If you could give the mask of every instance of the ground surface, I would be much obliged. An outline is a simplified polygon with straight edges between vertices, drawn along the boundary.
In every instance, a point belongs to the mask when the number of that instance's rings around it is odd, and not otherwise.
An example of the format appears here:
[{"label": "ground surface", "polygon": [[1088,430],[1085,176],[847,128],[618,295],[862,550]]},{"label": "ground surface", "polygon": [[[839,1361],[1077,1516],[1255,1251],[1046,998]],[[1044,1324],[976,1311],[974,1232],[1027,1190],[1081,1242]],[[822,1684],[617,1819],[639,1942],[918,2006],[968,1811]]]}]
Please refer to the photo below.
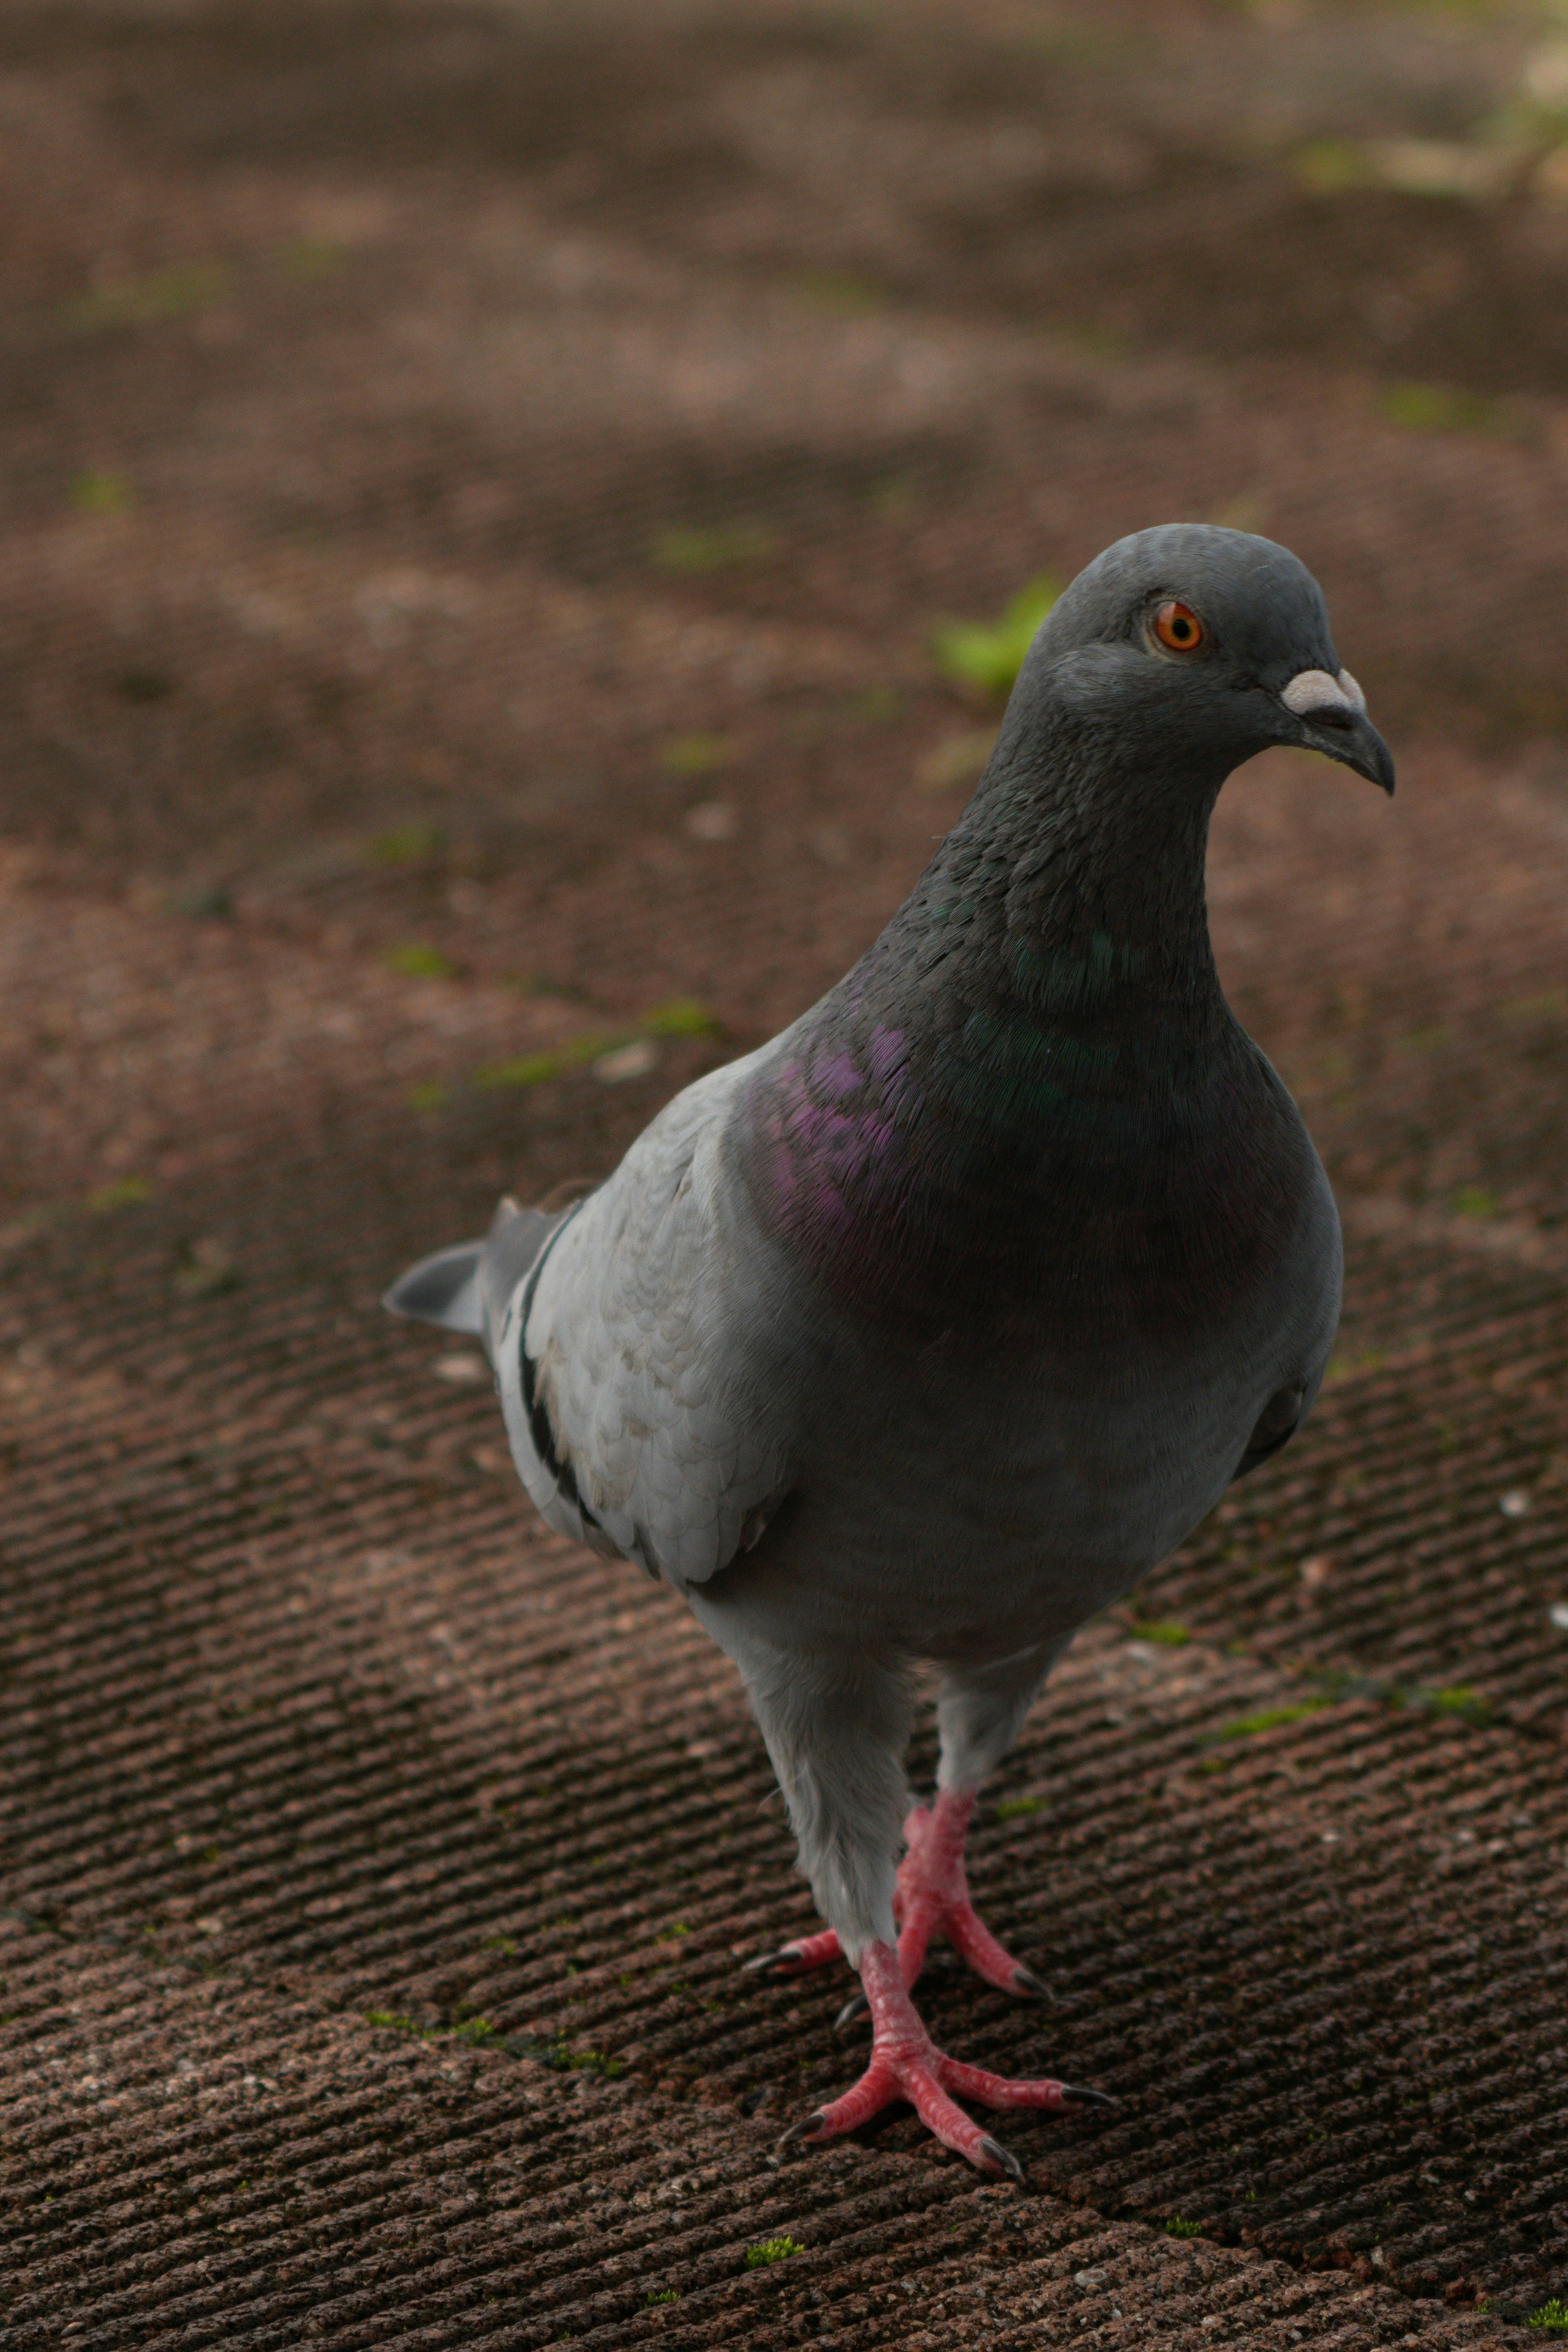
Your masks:
[{"label": "ground surface", "polygon": [[[5,1675],[2,2189],[8,2341],[90,2347],[700,2345],[1530,2345],[1522,2320],[1568,2287],[1568,83],[1548,25],[1525,12],[1083,5],[572,5],[11,3],[0,17],[6,532],[0,556],[0,1630]],[[803,1007],[872,936],[961,804],[989,719],[932,667],[931,627],[1071,571],[1122,529],[1185,515],[1268,529],[1312,563],[1402,770],[1392,808],[1342,772],[1280,755],[1230,787],[1212,853],[1215,929],[1232,995],[1304,1103],[1343,1201],[1352,1260],[1342,1352],[1310,1432],[1073,1654],[981,1818],[973,1875],[994,1926],[1053,1985],[1043,2011],[936,1971],[929,2013],[949,2048],[1113,2090],[1108,2118],[1009,2124],[1030,2189],[986,2186],[897,2116],[856,2143],[771,2167],[774,2137],[858,2064],[830,2028],[844,1980],[762,1986],[736,1964],[810,1916],[738,1685],[667,1596],[543,1535],[520,1501],[472,1357],[377,1316],[378,1289],[412,1255],[477,1227],[503,1183],[530,1198],[606,1165],[672,1087]]]}]

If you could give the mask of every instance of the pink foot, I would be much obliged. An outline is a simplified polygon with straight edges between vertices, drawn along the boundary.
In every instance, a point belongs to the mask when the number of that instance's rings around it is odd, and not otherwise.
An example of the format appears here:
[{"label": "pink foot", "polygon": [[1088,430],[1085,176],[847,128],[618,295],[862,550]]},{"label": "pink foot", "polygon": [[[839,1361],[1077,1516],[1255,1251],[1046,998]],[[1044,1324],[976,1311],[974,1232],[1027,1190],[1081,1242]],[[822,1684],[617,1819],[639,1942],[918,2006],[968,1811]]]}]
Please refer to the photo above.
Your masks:
[{"label": "pink foot", "polygon": [[[900,1930],[899,1948],[906,1987],[912,1989],[922,1969],[930,1942],[939,1928],[981,1977],[999,1990],[1043,1999],[1047,1989],[1031,1969],[1014,1959],[984,1925],[969,1899],[963,1860],[966,1835],[976,1801],[974,1794],[943,1791],[930,1807],[916,1805],[906,1819],[904,1832],[908,1851],[897,1874],[892,1909]],[[744,1963],[749,1970],[802,1974],[840,1957],[842,1947],[831,1927]],[[841,2024],[865,2011],[865,1995],[856,1994],[838,2021]]]},{"label": "pink foot", "polygon": [[858,2129],[895,2099],[907,2099],[936,2138],[987,2172],[1023,2180],[1023,2169],[1016,2158],[980,2127],[955,2104],[955,2095],[994,2108],[1070,2111],[1083,2102],[1112,2104],[1105,2095],[1050,2080],[1016,2081],[955,2061],[934,2048],[905,1987],[900,1955],[887,1944],[873,1944],[863,1954],[859,1969],[873,2021],[873,2053],[865,2074],[849,2093],[789,2128],[778,2143],[780,2150],[797,2141],[822,2142]]}]

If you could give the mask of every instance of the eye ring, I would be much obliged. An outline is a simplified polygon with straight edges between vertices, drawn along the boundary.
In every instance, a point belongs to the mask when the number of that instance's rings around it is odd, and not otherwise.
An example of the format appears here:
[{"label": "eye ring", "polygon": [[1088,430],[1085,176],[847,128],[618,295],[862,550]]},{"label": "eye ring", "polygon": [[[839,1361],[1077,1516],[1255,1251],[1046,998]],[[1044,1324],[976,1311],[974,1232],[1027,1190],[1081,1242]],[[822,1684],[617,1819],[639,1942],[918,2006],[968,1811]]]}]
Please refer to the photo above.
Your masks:
[{"label": "eye ring", "polygon": [[1199,616],[1185,604],[1178,600],[1168,600],[1161,604],[1153,617],[1153,633],[1162,646],[1177,654],[1190,654],[1198,650],[1206,641],[1206,631]]}]

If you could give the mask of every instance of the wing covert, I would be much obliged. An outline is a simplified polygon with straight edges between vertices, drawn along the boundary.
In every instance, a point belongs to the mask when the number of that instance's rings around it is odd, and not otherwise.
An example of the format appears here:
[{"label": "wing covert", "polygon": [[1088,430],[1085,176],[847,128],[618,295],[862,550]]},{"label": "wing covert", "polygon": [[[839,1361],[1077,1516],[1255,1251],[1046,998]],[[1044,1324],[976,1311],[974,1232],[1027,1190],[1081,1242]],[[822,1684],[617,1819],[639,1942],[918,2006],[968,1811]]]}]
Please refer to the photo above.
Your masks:
[{"label": "wing covert", "polygon": [[513,1456],[532,1501],[556,1530],[629,1559],[680,1585],[706,1581],[758,1536],[791,1482],[793,1443],[806,1383],[798,1351],[780,1346],[774,1255],[761,1238],[726,1149],[727,1111],[750,1057],[699,1081],[673,1101],[636,1142],[614,1175],[558,1227],[514,1295],[499,1335],[498,1374]]}]

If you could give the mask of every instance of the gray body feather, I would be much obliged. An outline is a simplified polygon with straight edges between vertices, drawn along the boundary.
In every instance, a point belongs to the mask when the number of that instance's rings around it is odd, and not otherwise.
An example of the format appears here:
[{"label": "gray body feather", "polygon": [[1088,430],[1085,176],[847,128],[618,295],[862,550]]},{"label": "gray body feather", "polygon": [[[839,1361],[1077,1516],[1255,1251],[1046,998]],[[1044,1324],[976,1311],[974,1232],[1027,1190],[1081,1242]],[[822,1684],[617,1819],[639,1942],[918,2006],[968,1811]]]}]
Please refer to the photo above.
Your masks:
[{"label": "gray body feather", "polygon": [[[551,1526],[668,1580],[740,1667],[780,1779],[819,1906],[853,1960],[870,1939],[889,1940],[912,1663],[938,1664],[942,1786],[971,1789],[995,1764],[1072,1633],[1179,1544],[1235,1478],[1286,1442],[1317,1394],[1339,1317],[1339,1223],[1325,1175],[1283,1087],[1227,1013],[1208,953],[1201,876],[1209,805],[1235,759],[1297,730],[1228,731],[1186,772],[1130,719],[1131,750],[1083,782],[1074,698],[1104,661],[1091,607],[1036,644],[986,781],[916,895],[842,987],[761,1051],[700,1079],[667,1106],[599,1190],[556,1219],[502,1207],[487,1242],[426,1260],[394,1287],[388,1305],[484,1338],[520,1478]],[[1338,672],[1316,592],[1289,557],[1235,533],[1166,533],[1149,590],[1202,595],[1231,543],[1289,599],[1271,700],[1301,670]],[[1337,755],[1382,777],[1376,741]],[[1101,585],[1108,610],[1128,595],[1109,557]],[[1140,832],[1121,820],[1138,785]]]}]

